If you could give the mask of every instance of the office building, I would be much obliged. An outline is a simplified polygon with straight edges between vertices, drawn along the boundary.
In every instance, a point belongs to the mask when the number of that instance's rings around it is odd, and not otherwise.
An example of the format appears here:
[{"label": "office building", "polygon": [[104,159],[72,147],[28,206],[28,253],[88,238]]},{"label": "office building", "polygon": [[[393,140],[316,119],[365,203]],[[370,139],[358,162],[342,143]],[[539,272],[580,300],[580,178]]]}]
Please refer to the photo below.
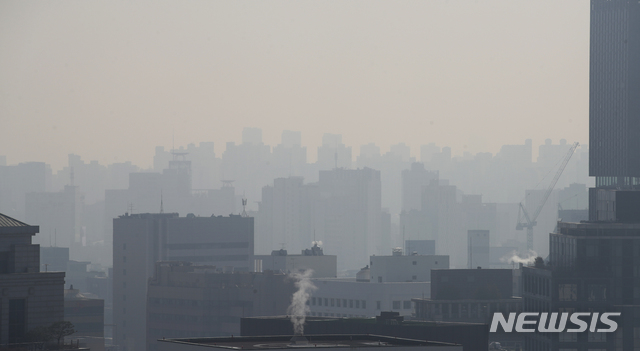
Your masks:
[{"label": "office building", "polygon": [[253,270],[254,237],[253,218],[232,215],[228,217],[199,217],[193,216],[179,217],[177,213],[153,214],[147,213],[121,216],[113,220],[113,321],[117,326],[113,340],[125,350],[145,350],[147,281],[154,273],[156,261],[187,261],[199,265],[213,265],[235,271],[248,271]]},{"label": "office building", "polygon": [[490,232],[487,230],[468,230],[467,234],[468,240],[468,262],[467,267],[468,269],[481,268],[489,268],[490,260]]},{"label": "office building", "polygon": [[0,285],[1,289],[0,306],[0,345],[23,342],[26,332],[38,327],[47,327],[55,322],[62,321],[64,316],[64,272],[40,272],[40,263],[39,246],[32,243],[32,237],[39,231],[39,227],[26,224],[13,218],[0,214]]},{"label": "office building", "polygon": [[148,284],[147,320],[147,351],[158,350],[156,340],[165,338],[186,337],[236,336],[240,334],[240,318],[252,316],[270,316],[286,314],[296,288],[292,279],[287,274],[268,272],[263,273],[243,272],[227,272],[215,266],[198,266],[185,262],[158,262],[155,266],[155,274]]},{"label": "office building", "polygon": [[[523,298],[513,297],[513,281],[519,271],[508,269],[442,269],[432,271],[431,292],[431,298],[412,298],[415,305],[415,317],[420,320],[468,323],[490,323],[495,312],[499,312],[504,314],[521,312],[523,307]],[[521,334],[499,332],[501,333],[489,333],[489,342],[498,342],[509,349],[522,349],[523,342]]]},{"label": "office building", "polygon": [[591,0],[590,37],[589,134],[589,174],[596,177],[596,186],[614,186],[623,187],[640,185],[640,159],[638,153],[640,146],[640,102],[638,97],[640,84],[640,67],[634,63],[640,61],[640,4],[634,1],[620,0]]}]

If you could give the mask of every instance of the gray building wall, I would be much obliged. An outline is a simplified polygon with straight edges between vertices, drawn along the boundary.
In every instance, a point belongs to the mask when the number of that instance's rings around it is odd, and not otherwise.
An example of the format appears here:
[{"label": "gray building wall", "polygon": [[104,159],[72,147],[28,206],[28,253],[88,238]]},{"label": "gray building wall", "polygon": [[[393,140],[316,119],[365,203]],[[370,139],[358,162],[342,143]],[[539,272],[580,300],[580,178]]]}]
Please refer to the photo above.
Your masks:
[{"label": "gray building wall", "polygon": [[431,280],[431,269],[449,269],[449,256],[445,255],[430,255],[426,256],[414,255],[409,256],[370,256],[370,274],[372,283],[397,282],[427,282]]},{"label": "gray building wall", "polygon": [[4,215],[0,214],[0,346],[9,343],[23,342],[23,335],[34,328],[42,326],[48,326],[55,322],[63,320],[63,306],[64,272],[39,272],[40,259],[39,246],[31,244],[32,237],[39,231],[39,226],[31,226]]},{"label": "gray building wall", "polygon": [[177,213],[165,214],[141,214],[122,216],[113,220],[113,315],[115,327],[114,342],[122,347],[123,351],[132,350],[145,350],[147,281],[153,274],[156,262],[171,260],[188,261],[198,265],[233,266],[235,270],[248,271],[253,268],[253,218],[246,218],[236,215],[225,217],[179,217]]}]

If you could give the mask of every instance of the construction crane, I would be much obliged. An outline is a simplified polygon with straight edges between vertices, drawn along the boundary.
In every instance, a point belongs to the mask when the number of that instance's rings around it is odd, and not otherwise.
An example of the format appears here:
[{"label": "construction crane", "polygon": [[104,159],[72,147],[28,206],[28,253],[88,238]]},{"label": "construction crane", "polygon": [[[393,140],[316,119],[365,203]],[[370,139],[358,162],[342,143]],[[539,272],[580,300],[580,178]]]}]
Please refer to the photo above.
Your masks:
[{"label": "construction crane", "polygon": [[579,144],[577,141],[572,146],[563,160],[561,165],[552,181],[544,194],[544,195],[533,216],[529,216],[529,215],[521,201],[519,205],[519,209],[518,222],[516,226],[516,230],[523,230],[525,227],[527,231],[527,251],[533,251],[533,227],[537,224],[536,220],[559,179],[565,168]]}]

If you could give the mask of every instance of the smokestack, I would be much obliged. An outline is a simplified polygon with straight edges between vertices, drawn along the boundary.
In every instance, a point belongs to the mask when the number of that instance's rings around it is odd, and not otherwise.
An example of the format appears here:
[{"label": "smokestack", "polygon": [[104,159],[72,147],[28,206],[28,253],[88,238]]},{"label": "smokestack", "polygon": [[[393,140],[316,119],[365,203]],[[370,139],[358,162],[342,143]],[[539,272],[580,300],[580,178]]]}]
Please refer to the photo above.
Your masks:
[{"label": "smokestack", "polygon": [[[309,311],[309,307],[306,305],[311,292],[315,291],[318,288],[312,283],[310,279],[313,273],[313,270],[309,269],[302,273],[294,273],[290,274],[290,277],[296,280],[295,286],[299,289],[293,294],[291,304],[288,308],[287,313],[291,315],[291,321],[293,325],[295,335],[303,335],[305,321],[306,319],[306,315]],[[290,341],[297,344],[301,340],[294,340],[295,338]]]}]

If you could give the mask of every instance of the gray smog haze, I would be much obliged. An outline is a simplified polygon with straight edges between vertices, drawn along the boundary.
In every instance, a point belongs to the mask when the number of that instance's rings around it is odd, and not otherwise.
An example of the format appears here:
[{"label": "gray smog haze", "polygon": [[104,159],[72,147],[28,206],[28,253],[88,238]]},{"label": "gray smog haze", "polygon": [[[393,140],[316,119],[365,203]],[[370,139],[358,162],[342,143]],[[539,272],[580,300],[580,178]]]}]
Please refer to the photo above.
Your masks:
[{"label": "gray smog haze", "polygon": [[502,144],[521,144],[526,138],[534,139],[534,149],[547,138],[588,143],[589,2],[583,0],[357,1],[21,1],[0,2],[0,154],[7,155],[8,164],[34,160],[48,162],[56,169],[66,164],[68,152],[106,163],[130,161],[145,167],[151,164],[155,144],[171,147],[173,134],[176,145],[213,140],[219,156],[226,141],[240,141],[243,126],[263,128],[265,144],[277,145],[283,129],[302,131],[302,144],[308,146],[310,162],[315,160],[315,150],[325,132],[343,134],[345,144],[356,147],[373,141],[386,151],[391,144],[406,142],[417,156],[420,145],[431,142],[452,148],[454,153],[486,151],[496,153]]}]

